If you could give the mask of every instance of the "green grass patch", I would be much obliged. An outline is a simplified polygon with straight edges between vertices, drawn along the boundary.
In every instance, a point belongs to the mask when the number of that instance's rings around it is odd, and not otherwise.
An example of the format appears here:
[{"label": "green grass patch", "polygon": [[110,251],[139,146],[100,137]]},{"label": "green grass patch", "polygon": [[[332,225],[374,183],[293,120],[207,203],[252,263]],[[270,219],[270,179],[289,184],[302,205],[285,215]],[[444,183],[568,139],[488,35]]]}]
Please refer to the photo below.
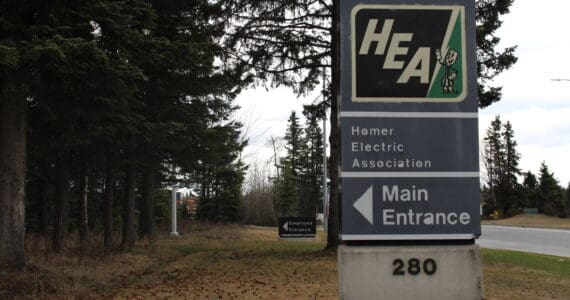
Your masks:
[{"label": "green grass patch", "polygon": [[565,279],[570,279],[570,258],[565,258],[545,255],[521,252],[489,249],[482,249],[484,264],[506,264],[515,267],[521,267],[544,271],[550,273],[555,273]]},{"label": "green grass patch", "polygon": [[182,255],[189,255],[205,251],[203,248],[195,246],[183,246],[178,248],[178,252]]}]

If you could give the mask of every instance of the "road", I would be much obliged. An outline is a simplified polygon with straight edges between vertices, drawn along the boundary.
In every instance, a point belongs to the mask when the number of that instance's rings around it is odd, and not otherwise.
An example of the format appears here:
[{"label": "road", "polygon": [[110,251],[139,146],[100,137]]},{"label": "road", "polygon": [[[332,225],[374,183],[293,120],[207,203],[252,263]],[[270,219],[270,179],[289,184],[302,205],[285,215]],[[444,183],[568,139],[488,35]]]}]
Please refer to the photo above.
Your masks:
[{"label": "road", "polygon": [[545,229],[516,227],[482,225],[482,236],[477,242],[481,247],[486,248],[502,249],[538,253],[566,257],[570,257],[570,230]]}]

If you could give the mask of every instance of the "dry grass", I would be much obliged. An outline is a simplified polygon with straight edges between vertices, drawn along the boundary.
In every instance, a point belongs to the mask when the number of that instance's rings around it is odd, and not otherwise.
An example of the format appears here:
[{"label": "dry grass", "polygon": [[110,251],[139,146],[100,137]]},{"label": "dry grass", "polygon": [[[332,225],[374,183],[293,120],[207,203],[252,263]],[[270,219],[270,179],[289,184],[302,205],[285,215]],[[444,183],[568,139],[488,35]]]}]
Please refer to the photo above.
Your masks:
[{"label": "dry grass", "polygon": [[486,294],[489,299],[569,299],[570,291],[570,259],[536,254],[496,250],[483,250],[484,270],[484,281]]},{"label": "dry grass", "polygon": [[570,218],[563,219],[561,218],[549,216],[538,214],[533,215],[529,214],[522,214],[510,218],[498,220],[490,220],[482,221],[482,225],[497,225],[506,226],[529,227],[542,228],[565,229],[570,230]]},{"label": "dry grass", "polygon": [[[277,228],[251,227],[227,225],[196,225],[179,237],[159,236],[156,241],[140,241],[134,249],[127,253],[116,252],[109,256],[98,255],[96,250],[88,256],[81,257],[78,253],[71,251],[62,256],[48,254],[38,245],[37,251],[31,252],[29,258],[33,267],[28,272],[4,278],[0,274],[0,299],[9,298],[106,298],[134,299],[157,298],[221,299],[338,299],[336,252],[322,252],[324,241],[322,232],[315,242],[287,242],[277,240]],[[558,262],[556,258],[539,256],[531,257],[520,254],[511,260],[510,252],[491,250],[484,250],[484,271],[486,295],[491,299],[564,299],[570,292],[570,266],[567,262]],[[540,267],[543,260],[552,268]]]}]

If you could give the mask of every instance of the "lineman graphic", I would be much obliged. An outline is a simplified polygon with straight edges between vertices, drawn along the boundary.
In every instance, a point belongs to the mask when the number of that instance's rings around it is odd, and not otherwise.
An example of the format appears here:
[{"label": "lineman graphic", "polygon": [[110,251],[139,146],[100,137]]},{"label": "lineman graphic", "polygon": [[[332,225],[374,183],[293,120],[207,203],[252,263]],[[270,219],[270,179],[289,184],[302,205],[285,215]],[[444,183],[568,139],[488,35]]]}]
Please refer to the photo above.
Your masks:
[{"label": "lineman graphic", "polygon": [[452,49],[448,50],[444,58],[441,54],[441,50],[437,48],[436,53],[436,58],[439,63],[445,67],[445,71],[444,75],[441,79],[441,83],[444,93],[456,93],[454,90],[454,81],[457,77],[457,70],[453,66],[457,60],[458,56],[458,52]]}]

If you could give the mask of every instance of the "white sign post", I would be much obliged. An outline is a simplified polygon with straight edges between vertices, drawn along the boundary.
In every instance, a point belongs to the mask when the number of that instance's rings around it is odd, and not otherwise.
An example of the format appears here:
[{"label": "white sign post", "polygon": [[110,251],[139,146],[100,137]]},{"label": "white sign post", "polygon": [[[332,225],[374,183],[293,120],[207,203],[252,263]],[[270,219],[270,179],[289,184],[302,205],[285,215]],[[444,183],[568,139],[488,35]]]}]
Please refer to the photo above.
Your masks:
[{"label": "white sign post", "polygon": [[170,234],[174,236],[179,236],[179,234],[177,231],[177,207],[176,194],[176,190],[174,186],[172,187],[171,200],[171,232]]}]

